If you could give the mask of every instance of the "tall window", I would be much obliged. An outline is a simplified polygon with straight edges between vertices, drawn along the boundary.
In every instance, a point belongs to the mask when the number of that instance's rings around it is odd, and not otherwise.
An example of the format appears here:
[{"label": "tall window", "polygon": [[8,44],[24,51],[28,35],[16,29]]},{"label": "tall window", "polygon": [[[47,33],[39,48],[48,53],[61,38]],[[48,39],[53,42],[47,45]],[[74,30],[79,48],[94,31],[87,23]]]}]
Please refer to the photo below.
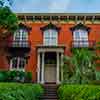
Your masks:
[{"label": "tall window", "polygon": [[28,32],[24,29],[20,29],[16,31],[14,35],[14,41],[13,45],[16,46],[28,46],[28,41],[27,43],[28,39]]},{"label": "tall window", "polygon": [[26,63],[26,59],[25,58],[17,57],[13,57],[10,61],[10,69],[13,70],[24,70],[24,67]]},{"label": "tall window", "polygon": [[58,39],[58,32],[56,30],[52,29],[47,29],[49,30],[45,30],[44,33],[44,45],[57,45]]},{"label": "tall window", "polygon": [[79,30],[75,30],[73,33],[74,45],[76,47],[88,47],[88,32],[85,30],[78,29]]}]

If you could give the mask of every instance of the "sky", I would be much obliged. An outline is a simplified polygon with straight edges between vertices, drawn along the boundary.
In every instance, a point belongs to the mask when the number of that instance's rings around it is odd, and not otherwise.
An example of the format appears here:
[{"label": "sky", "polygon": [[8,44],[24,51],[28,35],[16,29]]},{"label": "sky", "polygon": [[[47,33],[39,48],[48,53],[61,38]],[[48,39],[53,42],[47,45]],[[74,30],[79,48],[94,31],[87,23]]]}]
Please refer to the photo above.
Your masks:
[{"label": "sky", "polygon": [[13,3],[11,8],[14,12],[19,13],[100,13],[100,0],[13,0]]}]

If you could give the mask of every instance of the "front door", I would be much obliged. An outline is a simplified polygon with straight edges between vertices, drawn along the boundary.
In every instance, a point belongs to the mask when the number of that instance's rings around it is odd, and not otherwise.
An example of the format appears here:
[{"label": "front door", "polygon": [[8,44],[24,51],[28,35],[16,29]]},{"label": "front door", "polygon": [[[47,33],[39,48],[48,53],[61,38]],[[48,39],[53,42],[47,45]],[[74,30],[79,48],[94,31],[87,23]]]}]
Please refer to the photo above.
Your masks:
[{"label": "front door", "polygon": [[45,69],[44,76],[45,82],[56,82],[56,65],[54,64],[47,64],[45,65]]},{"label": "front door", "polygon": [[56,82],[56,53],[54,52],[46,52],[45,55],[45,60],[44,73],[44,78],[45,82]]}]

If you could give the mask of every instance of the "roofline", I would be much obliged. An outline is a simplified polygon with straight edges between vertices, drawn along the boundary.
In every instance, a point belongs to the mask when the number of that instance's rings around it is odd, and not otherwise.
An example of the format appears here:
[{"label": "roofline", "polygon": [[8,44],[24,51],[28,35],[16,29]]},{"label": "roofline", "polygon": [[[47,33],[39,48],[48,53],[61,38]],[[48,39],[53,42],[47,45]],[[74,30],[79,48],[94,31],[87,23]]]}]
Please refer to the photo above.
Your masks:
[{"label": "roofline", "polygon": [[30,16],[28,15],[33,16],[37,16],[35,15],[40,16],[100,16],[100,13],[16,13],[16,15],[23,15],[28,16],[26,15]]}]

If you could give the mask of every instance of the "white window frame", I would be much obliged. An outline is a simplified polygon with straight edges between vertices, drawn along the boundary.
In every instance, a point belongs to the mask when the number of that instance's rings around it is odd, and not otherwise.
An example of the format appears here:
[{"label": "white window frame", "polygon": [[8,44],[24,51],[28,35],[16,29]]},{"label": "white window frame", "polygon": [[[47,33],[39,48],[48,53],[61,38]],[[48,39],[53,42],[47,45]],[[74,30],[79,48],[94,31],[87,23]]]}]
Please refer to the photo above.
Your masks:
[{"label": "white window frame", "polygon": [[79,30],[75,30],[73,33],[73,37],[74,43],[73,42],[74,47],[88,47],[89,45],[88,36],[88,32],[86,30],[78,29]]},{"label": "white window frame", "polygon": [[53,29],[49,29],[44,31],[43,40],[43,44],[47,46],[54,46],[58,45],[58,34],[57,30]]},{"label": "white window frame", "polygon": [[[14,70],[25,71],[26,59],[21,57],[12,57],[14,58],[10,59],[10,70]],[[17,58],[17,64],[16,68],[13,68],[13,62],[14,64],[13,60],[16,60]],[[25,63],[23,68],[20,68],[20,61],[22,61],[23,59],[24,63]]]},{"label": "white window frame", "polygon": [[[14,34],[13,38],[14,42],[13,45],[16,46],[28,46],[28,43],[25,41],[28,41],[28,32],[24,29],[21,29],[17,30]],[[17,36],[17,40],[16,38]],[[17,41],[18,41],[18,42],[17,43]]]}]

